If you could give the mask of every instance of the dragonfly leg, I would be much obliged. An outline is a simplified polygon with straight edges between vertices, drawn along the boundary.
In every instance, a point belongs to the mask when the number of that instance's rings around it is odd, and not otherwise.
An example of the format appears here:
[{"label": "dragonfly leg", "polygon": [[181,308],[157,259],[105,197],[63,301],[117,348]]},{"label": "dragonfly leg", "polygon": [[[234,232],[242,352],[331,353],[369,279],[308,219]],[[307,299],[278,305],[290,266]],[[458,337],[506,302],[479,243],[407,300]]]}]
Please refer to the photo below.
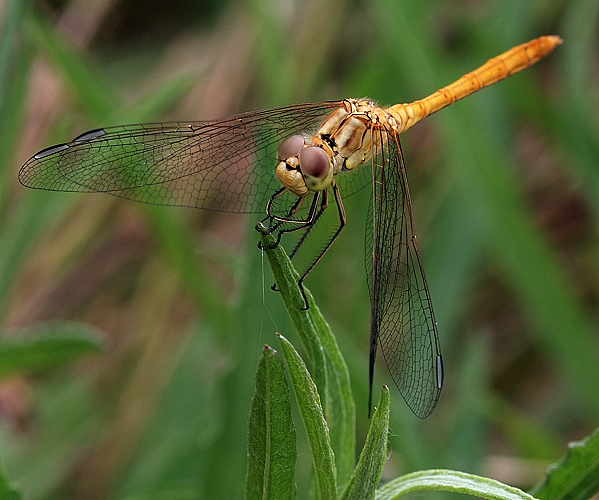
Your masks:
[{"label": "dragonfly leg", "polygon": [[[340,193],[337,185],[334,181],[332,184],[334,199],[338,209],[339,221],[339,225],[327,243],[314,260],[299,279],[298,284],[305,302],[304,310],[308,310],[309,306],[308,301],[304,291],[303,282],[304,280],[328,250],[339,235],[346,224],[346,216]],[[327,196],[324,196],[321,207],[318,213],[318,218],[327,206]],[[299,247],[309,232],[314,226],[315,219],[310,228],[309,227],[296,247],[295,252]]]},{"label": "dragonfly leg", "polygon": [[[306,218],[301,220],[293,219],[292,217],[305,197],[299,198],[294,204],[284,217],[270,214],[261,221],[261,223],[269,219],[269,232],[277,231],[277,240],[275,245],[270,248],[274,248],[278,245],[283,234],[305,229],[308,233],[326,206],[326,202],[322,203],[320,208],[318,208],[321,197],[320,193],[315,193],[310,208],[309,212]],[[305,233],[290,255],[292,259],[305,237]],[[292,227],[278,229],[285,223],[292,224]],[[272,290],[279,291],[275,282],[271,287]],[[263,249],[261,244],[259,242],[259,248]],[[326,191],[324,197],[326,199]]]},{"label": "dragonfly leg", "polygon": [[[328,205],[328,190],[323,191],[322,200],[320,204],[320,208],[316,210],[318,200],[316,197],[311,208],[311,213],[313,213],[313,216],[308,218],[309,224],[302,235],[297,243],[294,248],[289,255],[290,259],[294,259],[293,258],[304,242],[320,217],[324,212]],[[296,228],[301,230],[301,227]]]},{"label": "dragonfly leg", "polygon": [[[282,229],[280,233],[289,233],[297,231],[304,230],[304,232],[295,246],[289,255],[290,259],[293,259],[298,250],[317,221],[322,214],[327,205],[328,196],[326,190],[322,196],[320,192],[315,194],[308,214],[305,220],[293,220],[294,226]],[[319,200],[320,202],[320,208],[319,205]]]},{"label": "dragonfly leg", "polygon": [[[290,258],[293,258],[304,242],[317,221],[324,212],[328,205],[328,191],[315,192],[312,201],[309,212],[306,218],[302,220],[293,219],[292,217],[297,211],[305,197],[300,197],[293,205],[285,216],[278,216],[272,213],[271,208],[273,201],[284,192],[284,188],[274,193],[271,197],[267,206],[267,216],[259,223],[263,223],[268,219],[268,232],[278,231],[277,240],[273,248],[279,244],[282,234],[304,229],[304,232],[298,242],[290,254]],[[338,209],[339,221],[339,225],[327,243],[307,269],[298,280],[298,285],[303,296],[305,305],[302,310],[308,310],[308,301],[303,286],[303,281],[316,265],[334,242],[345,225],[346,221],[346,216],[340,193],[336,183],[332,183],[334,199]],[[274,283],[271,288],[273,291],[279,291]],[[289,223],[292,227],[282,227],[284,223]],[[264,249],[260,243],[259,248]]]},{"label": "dragonfly leg", "polygon": [[[309,224],[311,219],[315,216],[313,214],[315,201],[306,220],[297,220],[293,219],[293,215],[297,212],[305,198],[305,196],[298,197],[291,207],[284,216],[280,216],[273,213],[272,209],[272,205],[275,199],[285,192],[286,188],[283,187],[276,191],[270,198],[267,204],[266,211],[267,215],[256,225],[264,226],[264,222],[268,220],[268,234],[271,234],[277,231],[277,238],[275,244],[268,249],[275,249],[279,244],[283,233],[290,232],[302,228],[305,224]],[[289,223],[299,225],[297,228],[279,229],[284,223]],[[259,241],[258,246],[261,250],[265,249]]]},{"label": "dragonfly leg", "polygon": [[[281,238],[282,232],[278,230],[275,243],[271,246],[269,245],[265,247],[259,240],[257,245],[260,250],[270,249],[274,249],[279,245]],[[267,220],[269,221],[268,228],[268,233],[265,234],[270,234],[277,230],[277,228],[283,223],[280,222],[273,226],[272,223],[272,219],[268,216],[258,222],[257,225],[262,224]]]},{"label": "dragonfly leg", "polygon": [[[315,196],[312,203],[309,215],[303,223],[308,223],[307,228],[302,225],[280,231],[279,238],[282,233],[291,232],[303,229],[306,229],[289,255],[291,260],[295,255],[310,232],[314,227],[316,223],[328,205],[328,192],[324,190],[320,208],[316,209],[318,205],[319,197]],[[307,309],[307,300],[301,282],[299,284]],[[270,287],[274,291],[279,291],[275,283]]]}]

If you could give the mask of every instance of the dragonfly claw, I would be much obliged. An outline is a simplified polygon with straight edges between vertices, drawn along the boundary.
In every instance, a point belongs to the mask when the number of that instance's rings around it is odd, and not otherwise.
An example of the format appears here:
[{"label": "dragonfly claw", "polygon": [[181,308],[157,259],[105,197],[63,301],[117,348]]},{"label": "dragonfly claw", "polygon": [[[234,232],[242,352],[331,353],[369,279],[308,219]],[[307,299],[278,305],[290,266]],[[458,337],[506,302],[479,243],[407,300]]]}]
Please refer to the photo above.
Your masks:
[{"label": "dragonfly claw", "polygon": [[[268,228],[262,223],[267,219],[263,219],[256,224],[255,228],[260,234],[267,235],[272,234],[275,228]],[[281,240],[281,233],[280,230],[277,234],[275,243],[272,245],[263,245],[261,241],[258,242],[258,248],[261,250],[271,250],[277,248]]]}]

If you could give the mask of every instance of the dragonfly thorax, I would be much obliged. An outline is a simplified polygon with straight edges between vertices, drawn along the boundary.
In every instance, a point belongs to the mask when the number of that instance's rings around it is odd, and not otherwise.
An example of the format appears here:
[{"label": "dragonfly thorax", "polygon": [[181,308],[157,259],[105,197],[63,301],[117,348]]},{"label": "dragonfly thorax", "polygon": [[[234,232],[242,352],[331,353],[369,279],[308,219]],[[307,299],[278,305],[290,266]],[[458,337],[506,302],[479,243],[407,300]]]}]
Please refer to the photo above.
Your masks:
[{"label": "dragonfly thorax", "polygon": [[375,131],[383,128],[388,115],[372,101],[366,100],[346,99],[343,106],[337,109],[326,118],[316,134],[329,144],[335,153],[336,165],[335,174],[345,170],[352,170],[370,159],[372,154],[372,143],[377,141]]}]

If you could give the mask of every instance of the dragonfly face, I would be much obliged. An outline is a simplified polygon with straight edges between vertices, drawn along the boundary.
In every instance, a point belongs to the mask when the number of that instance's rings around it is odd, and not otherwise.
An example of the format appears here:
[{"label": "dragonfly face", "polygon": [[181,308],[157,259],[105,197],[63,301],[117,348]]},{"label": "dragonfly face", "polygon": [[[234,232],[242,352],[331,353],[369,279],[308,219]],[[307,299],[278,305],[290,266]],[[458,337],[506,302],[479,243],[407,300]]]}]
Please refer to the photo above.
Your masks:
[{"label": "dragonfly face", "polygon": [[281,182],[288,190],[301,197],[305,196],[308,191],[323,191],[329,187],[333,178],[335,160],[333,152],[327,143],[314,136],[293,135],[284,140],[278,148],[278,163],[275,172]]}]

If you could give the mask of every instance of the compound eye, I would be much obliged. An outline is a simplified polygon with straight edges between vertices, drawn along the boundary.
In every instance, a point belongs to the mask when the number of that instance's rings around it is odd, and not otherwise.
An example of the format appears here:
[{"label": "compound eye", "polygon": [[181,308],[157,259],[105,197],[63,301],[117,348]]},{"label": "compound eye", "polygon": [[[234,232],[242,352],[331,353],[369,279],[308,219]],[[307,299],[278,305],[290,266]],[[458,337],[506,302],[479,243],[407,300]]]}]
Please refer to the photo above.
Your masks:
[{"label": "compound eye", "polygon": [[318,147],[313,146],[303,149],[299,154],[299,161],[301,170],[304,175],[323,180],[328,176],[331,167],[329,158],[325,151]]},{"label": "compound eye", "polygon": [[278,155],[279,159],[284,160],[298,155],[304,146],[304,138],[300,135],[294,135],[285,139],[280,145],[278,149]]}]

